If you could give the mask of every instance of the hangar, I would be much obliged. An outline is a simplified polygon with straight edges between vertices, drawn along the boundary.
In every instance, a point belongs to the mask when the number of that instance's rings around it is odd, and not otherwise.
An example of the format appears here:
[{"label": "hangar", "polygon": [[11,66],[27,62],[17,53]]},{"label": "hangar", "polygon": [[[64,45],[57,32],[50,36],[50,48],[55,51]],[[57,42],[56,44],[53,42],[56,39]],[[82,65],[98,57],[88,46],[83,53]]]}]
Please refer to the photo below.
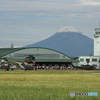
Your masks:
[{"label": "hangar", "polygon": [[21,62],[24,61],[25,57],[30,56],[28,55],[33,55],[35,57],[36,65],[49,65],[47,66],[52,65],[59,65],[59,66],[63,65],[67,66],[72,63],[78,63],[78,61],[70,58],[70,57],[58,51],[51,49],[39,47],[30,47],[26,48],[0,48],[0,59],[5,58],[6,58],[10,61],[17,61]]}]

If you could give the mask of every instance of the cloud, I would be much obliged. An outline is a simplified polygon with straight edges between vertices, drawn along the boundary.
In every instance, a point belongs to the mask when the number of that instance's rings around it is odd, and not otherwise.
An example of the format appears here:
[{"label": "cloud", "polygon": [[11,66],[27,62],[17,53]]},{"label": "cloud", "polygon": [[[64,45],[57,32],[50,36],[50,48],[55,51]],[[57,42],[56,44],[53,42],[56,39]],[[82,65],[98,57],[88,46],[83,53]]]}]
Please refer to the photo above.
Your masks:
[{"label": "cloud", "polygon": [[37,1],[39,2],[33,1],[19,1],[15,0],[17,1],[9,0],[9,1],[7,0],[5,3],[5,0],[1,2],[0,0],[0,13],[6,14],[6,15],[10,14],[21,15],[27,15],[27,14],[39,16],[45,16],[43,15],[48,16],[64,16],[68,15],[69,9],[70,11],[73,10],[69,8],[73,8],[73,7],[77,9],[77,4],[64,2],[41,2]]},{"label": "cloud", "polygon": [[[0,46],[0,48],[11,48],[10,44],[9,46]],[[13,46],[13,48],[20,48],[24,46],[22,46]]]},{"label": "cloud", "polygon": [[66,26],[66,27],[63,28],[58,31],[59,32],[78,32],[75,28]]},{"label": "cloud", "polygon": [[21,39],[15,38],[0,38],[0,42],[1,40],[6,41],[27,41],[31,39],[23,39],[19,38]]},{"label": "cloud", "polygon": [[[55,2],[55,0],[52,0],[52,2],[43,2],[40,0],[37,1],[39,2],[32,0],[34,1],[30,0],[31,1],[24,0],[26,1],[22,0],[3,0],[5,1],[0,1],[0,16],[3,17],[8,17],[25,18],[64,18],[68,17],[75,18],[73,17],[80,18],[94,18],[98,16],[98,17],[100,17],[98,6],[100,3],[100,1],[98,0],[72,0],[70,1],[74,1],[70,3],[68,2],[70,0],[66,0],[68,1],[67,2],[58,2],[62,0],[60,0]],[[92,9],[91,6],[83,6],[86,5],[95,5],[94,9],[93,7]],[[79,1],[80,3],[76,2]],[[97,16],[95,16],[96,14]],[[79,13],[80,12],[82,13]]]},{"label": "cloud", "polygon": [[20,48],[24,46],[22,46],[14,46],[14,48]]},{"label": "cloud", "polygon": [[100,5],[100,0],[79,0],[80,3],[84,5],[87,5],[96,6]]}]

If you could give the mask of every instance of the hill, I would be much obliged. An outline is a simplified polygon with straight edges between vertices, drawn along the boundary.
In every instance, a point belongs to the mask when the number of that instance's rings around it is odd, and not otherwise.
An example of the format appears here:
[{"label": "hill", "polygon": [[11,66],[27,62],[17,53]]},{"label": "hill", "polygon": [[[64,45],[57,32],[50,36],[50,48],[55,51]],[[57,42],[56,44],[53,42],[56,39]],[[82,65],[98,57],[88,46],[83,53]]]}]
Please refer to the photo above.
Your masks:
[{"label": "hill", "polygon": [[56,33],[52,36],[46,39],[36,43],[30,45],[24,46],[27,47],[43,47],[53,49],[61,52],[71,57],[85,56],[89,56],[89,55],[93,54],[93,39],[90,38],[84,35],[77,31],[70,28],[70,31],[69,28],[64,28],[62,31],[62,29]]}]

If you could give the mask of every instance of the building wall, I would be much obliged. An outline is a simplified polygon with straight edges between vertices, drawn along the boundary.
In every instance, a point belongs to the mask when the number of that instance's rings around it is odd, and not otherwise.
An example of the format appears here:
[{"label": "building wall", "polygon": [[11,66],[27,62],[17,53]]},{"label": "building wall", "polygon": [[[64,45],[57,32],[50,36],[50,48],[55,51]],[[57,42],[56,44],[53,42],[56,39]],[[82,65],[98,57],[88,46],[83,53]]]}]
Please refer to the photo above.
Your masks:
[{"label": "building wall", "polygon": [[[87,65],[95,66],[99,67],[100,65],[99,61],[99,57],[97,56],[80,56],[79,59],[79,66],[85,65],[89,64]],[[88,64],[87,62],[88,60]]]},{"label": "building wall", "polygon": [[16,59],[17,58],[24,58],[28,56],[28,55],[32,55],[35,56],[36,60],[38,58],[42,58],[43,59],[47,58],[56,59],[54,58],[59,59],[71,59],[69,57],[64,54],[58,52],[53,50],[42,48],[24,48],[26,49],[16,51],[12,53],[8,54],[5,56],[4,57]]}]

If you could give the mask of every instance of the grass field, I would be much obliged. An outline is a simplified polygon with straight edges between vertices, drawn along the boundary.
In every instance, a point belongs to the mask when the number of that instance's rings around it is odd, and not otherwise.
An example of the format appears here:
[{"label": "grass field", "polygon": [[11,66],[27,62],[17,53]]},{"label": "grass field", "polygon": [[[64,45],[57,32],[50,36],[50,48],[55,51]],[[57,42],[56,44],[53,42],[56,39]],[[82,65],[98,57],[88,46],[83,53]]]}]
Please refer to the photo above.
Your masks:
[{"label": "grass field", "polygon": [[[0,69],[0,100],[100,100],[100,74],[88,74],[91,73],[100,73],[100,71],[90,71],[80,70],[82,71],[74,70],[53,70],[46,70],[28,71],[21,70],[7,71],[1,71]],[[98,92],[98,96],[77,96],[71,97],[70,94],[71,91],[78,92]]]}]

